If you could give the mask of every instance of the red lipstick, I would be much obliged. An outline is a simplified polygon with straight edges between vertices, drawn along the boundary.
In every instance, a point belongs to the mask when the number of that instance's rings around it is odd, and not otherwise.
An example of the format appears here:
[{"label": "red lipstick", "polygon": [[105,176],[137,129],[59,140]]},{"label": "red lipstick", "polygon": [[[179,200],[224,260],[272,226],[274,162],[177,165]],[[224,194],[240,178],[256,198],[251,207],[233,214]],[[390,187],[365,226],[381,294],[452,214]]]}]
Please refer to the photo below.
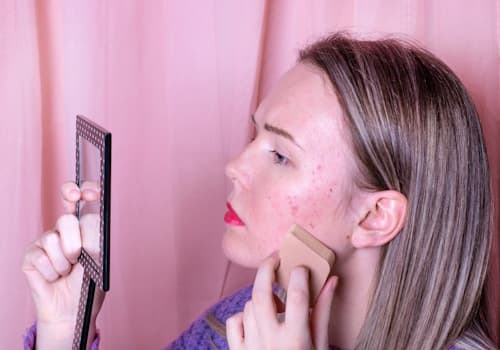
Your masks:
[{"label": "red lipstick", "polygon": [[226,204],[228,209],[224,216],[224,221],[228,224],[238,226],[243,226],[245,225],[241,219],[238,216],[228,201]]}]

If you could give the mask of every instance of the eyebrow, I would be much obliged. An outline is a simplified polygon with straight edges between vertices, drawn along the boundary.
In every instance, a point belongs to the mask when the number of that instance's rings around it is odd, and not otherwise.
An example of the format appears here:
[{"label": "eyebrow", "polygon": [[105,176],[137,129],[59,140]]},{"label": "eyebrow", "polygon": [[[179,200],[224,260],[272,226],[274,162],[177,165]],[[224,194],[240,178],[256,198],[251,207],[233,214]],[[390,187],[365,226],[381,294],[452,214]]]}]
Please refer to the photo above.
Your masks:
[{"label": "eyebrow", "polygon": [[[292,135],[284,129],[265,123],[263,128],[267,131],[283,137],[289,140],[302,150],[304,150],[296,141]],[[254,114],[252,114],[251,116],[252,124],[257,125]]]}]

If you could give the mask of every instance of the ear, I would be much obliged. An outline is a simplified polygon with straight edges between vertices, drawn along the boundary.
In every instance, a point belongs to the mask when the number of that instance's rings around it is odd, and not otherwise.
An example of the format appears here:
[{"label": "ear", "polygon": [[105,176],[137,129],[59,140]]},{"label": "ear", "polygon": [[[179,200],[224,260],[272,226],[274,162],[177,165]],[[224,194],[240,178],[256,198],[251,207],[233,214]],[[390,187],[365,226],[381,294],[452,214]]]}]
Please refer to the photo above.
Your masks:
[{"label": "ear", "polygon": [[356,248],[380,247],[386,244],[396,237],[401,230],[405,221],[407,210],[407,200],[405,196],[397,191],[389,190],[370,193],[367,194],[363,201],[361,217],[351,236],[351,243]]}]

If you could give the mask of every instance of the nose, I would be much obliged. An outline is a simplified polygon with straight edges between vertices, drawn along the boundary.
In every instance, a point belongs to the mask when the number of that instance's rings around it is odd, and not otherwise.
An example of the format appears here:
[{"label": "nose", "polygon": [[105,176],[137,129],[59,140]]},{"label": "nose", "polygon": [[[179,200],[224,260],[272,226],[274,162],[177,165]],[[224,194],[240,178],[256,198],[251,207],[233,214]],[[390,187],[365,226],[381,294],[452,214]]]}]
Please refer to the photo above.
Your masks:
[{"label": "nose", "polygon": [[225,173],[228,178],[232,181],[236,189],[242,189],[249,190],[251,182],[251,178],[248,159],[248,147],[234,159],[227,164],[225,168]]}]

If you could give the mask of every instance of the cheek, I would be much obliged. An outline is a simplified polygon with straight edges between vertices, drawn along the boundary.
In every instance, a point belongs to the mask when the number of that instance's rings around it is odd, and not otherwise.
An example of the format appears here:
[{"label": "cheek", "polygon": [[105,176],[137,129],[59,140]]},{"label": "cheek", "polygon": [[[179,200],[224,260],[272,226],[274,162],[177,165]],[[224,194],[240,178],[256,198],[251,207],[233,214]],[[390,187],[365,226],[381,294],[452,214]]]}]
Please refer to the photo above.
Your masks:
[{"label": "cheek", "polygon": [[294,223],[297,223],[302,225],[306,225],[308,229],[315,229],[317,222],[321,219],[322,213],[322,208],[326,205],[324,198],[321,196],[317,196],[318,192],[311,190],[311,192],[307,192],[300,196],[298,195],[288,195],[286,201],[288,215]]},{"label": "cheek", "polygon": [[337,184],[323,182],[321,178],[316,178],[308,189],[302,193],[293,195],[288,195],[286,200],[288,212],[294,222],[304,226],[307,230],[314,230],[320,226],[326,221],[330,221],[335,209],[338,205],[337,201],[339,196]]},{"label": "cheek", "polygon": [[281,192],[276,190],[277,191],[270,191],[263,196],[265,198],[264,207],[264,211],[265,211],[264,215],[267,220],[276,219],[274,220],[279,220],[282,218],[290,215],[290,208],[287,204],[287,195],[285,195]]},{"label": "cheek", "polygon": [[291,209],[288,200],[288,196],[282,191],[277,189],[269,191],[262,196],[265,200],[259,204],[259,210],[255,212],[254,218],[256,225],[253,229],[257,231],[255,235],[259,236],[260,244],[270,253],[274,250],[278,249],[282,238],[295,220],[291,218],[291,212],[293,211],[298,212],[298,207],[294,205],[294,209]]},{"label": "cheek", "polygon": [[287,195],[287,203],[289,211],[290,212],[292,217],[295,218],[298,216],[299,212],[300,205],[297,199],[297,196],[293,195]]}]

